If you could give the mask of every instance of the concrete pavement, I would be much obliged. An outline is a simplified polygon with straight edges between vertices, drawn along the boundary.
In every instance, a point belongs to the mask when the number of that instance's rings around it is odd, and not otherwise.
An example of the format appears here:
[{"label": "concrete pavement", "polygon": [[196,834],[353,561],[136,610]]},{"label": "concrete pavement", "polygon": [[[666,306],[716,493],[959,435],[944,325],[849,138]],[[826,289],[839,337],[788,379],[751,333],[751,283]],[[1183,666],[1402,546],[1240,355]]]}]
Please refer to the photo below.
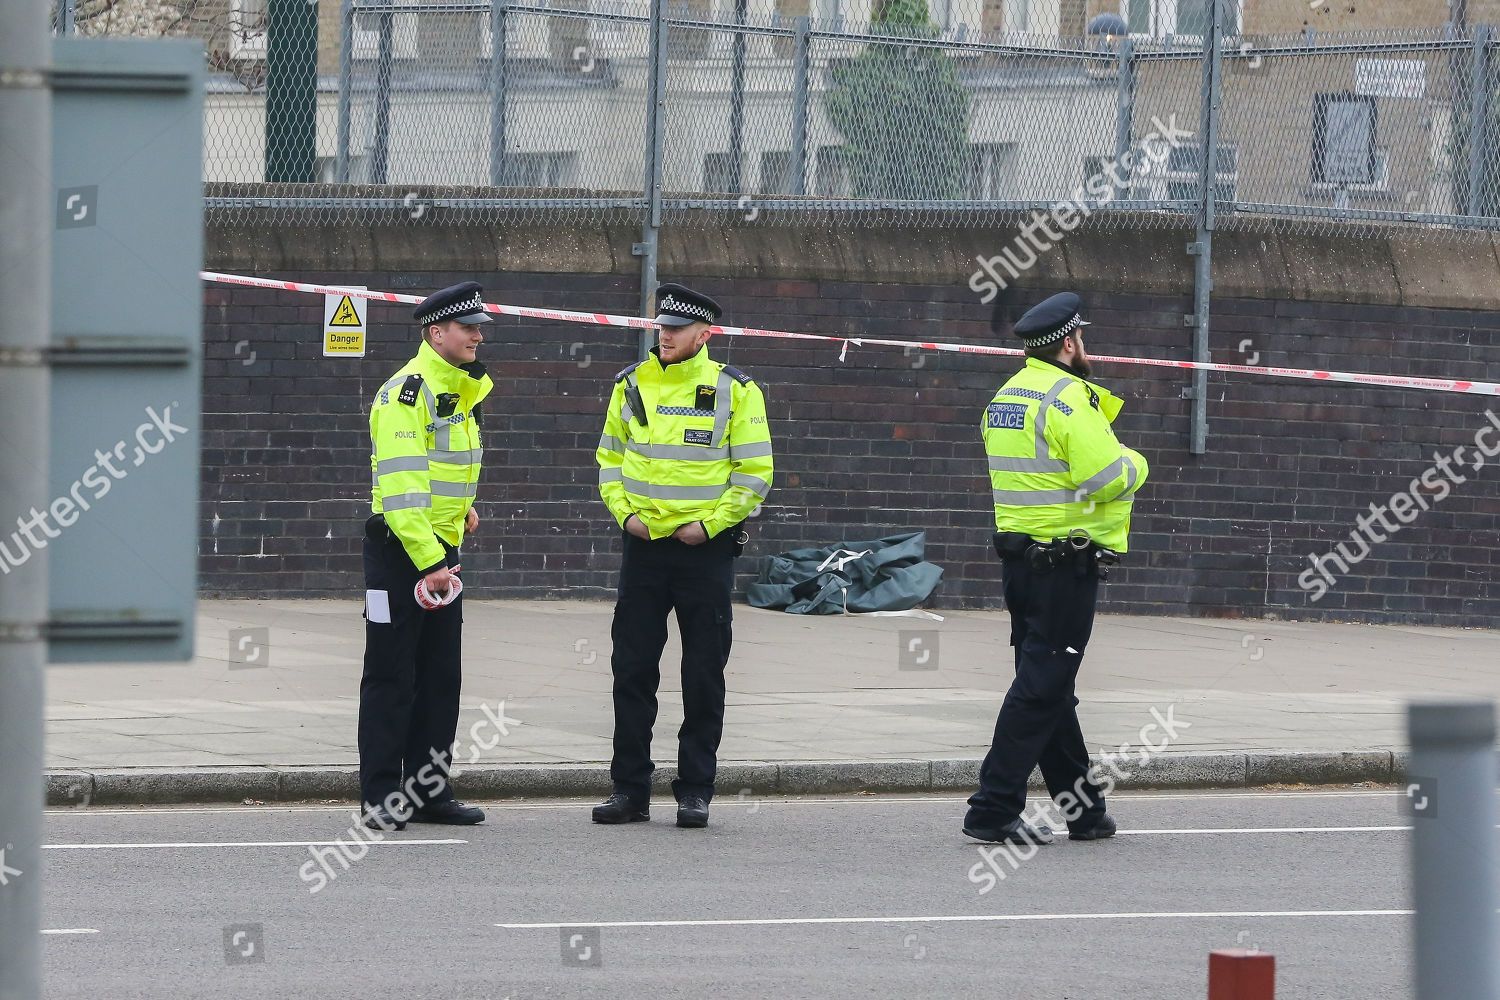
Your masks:
[{"label": "concrete pavement", "polygon": [[[1400,771],[1405,701],[1422,696],[1496,697],[1500,690],[1500,631],[1412,627],[1157,618],[1101,615],[1080,678],[1080,713],[1091,748],[1162,741],[1161,718],[1175,719],[1173,738],[1142,772],[1166,776],[1155,784],[1243,785],[1277,781],[1391,780]],[[54,802],[336,797],[350,794],[363,633],[360,603],[343,601],[205,601],[200,604],[196,658],[191,664],[63,666],[49,668],[48,751]],[[1011,672],[1004,612],[945,612],[943,620],[871,617],[804,618],[737,606],[722,761],[745,766],[726,778],[760,790],[794,792],[856,787],[959,788],[971,782]],[[471,774],[470,794],[592,794],[610,753],[609,603],[472,601],[466,604],[465,684],[457,754]],[[675,629],[666,654],[656,750],[659,766],[672,764],[681,709]]]}]

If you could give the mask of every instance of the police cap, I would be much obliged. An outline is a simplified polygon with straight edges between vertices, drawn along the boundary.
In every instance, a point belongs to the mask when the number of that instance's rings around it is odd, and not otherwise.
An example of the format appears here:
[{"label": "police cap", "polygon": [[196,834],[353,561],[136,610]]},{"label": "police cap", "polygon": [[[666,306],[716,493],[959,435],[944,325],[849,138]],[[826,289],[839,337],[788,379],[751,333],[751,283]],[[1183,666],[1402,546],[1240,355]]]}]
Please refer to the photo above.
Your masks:
[{"label": "police cap", "polygon": [[1071,292],[1064,292],[1049,297],[1026,312],[1014,326],[1014,334],[1021,339],[1027,348],[1041,347],[1056,342],[1081,327],[1091,325],[1081,318],[1080,311],[1082,303],[1078,295]]},{"label": "police cap", "polygon": [[724,313],[718,303],[709,297],[676,283],[664,283],[658,287],[656,294],[658,314],[653,322],[660,326],[681,327],[697,322],[715,323]]},{"label": "police cap", "polygon": [[466,324],[477,324],[493,322],[483,306],[482,287],[478,282],[469,281],[457,284],[431,294],[416,307],[413,314],[418,324],[425,327],[431,324],[451,320]]}]

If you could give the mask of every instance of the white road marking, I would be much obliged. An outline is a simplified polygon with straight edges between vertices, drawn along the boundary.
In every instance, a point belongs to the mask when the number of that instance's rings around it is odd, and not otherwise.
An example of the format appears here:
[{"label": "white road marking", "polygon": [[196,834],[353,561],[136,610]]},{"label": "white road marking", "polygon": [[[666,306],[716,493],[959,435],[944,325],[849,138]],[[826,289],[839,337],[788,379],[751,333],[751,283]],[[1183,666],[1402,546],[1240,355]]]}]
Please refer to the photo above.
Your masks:
[{"label": "white road marking", "polygon": [[[42,845],[42,850],[84,850],[210,848],[259,847],[298,847],[349,846],[340,841],[321,840],[317,841],[204,842],[188,842],[52,844]],[[452,839],[410,840],[366,840],[359,838],[361,843],[371,846],[423,846],[468,844],[467,840]]]},{"label": "white road marking", "polygon": [[100,932],[96,929],[80,928],[73,928],[71,929],[43,929],[40,933],[44,935],[73,935],[96,934]]},{"label": "white road marking", "polygon": [[1039,914],[925,915],[853,917],[775,918],[639,921],[576,921],[524,923],[498,923],[493,926],[506,929],[554,929],[566,927],[597,927],[602,928],[661,927],[770,926],[791,925],[846,924],[933,923],[1160,919],[1164,920],[1203,919],[1382,917],[1411,915],[1413,910],[1307,910],[1303,911],[1194,911]]},{"label": "white road marking", "polygon": [[1410,831],[1414,828],[1410,826],[1344,826],[1340,827],[1289,827],[1267,828],[1194,828],[1119,830],[1115,836],[1142,835],[1191,835],[1331,833],[1386,832]]}]

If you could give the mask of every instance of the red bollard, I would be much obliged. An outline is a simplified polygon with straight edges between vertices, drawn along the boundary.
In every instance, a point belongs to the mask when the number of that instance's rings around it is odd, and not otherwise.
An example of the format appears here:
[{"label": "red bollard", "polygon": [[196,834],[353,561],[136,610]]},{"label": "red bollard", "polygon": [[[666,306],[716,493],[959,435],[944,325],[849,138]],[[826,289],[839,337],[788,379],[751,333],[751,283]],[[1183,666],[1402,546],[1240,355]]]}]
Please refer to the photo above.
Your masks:
[{"label": "red bollard", "polygon": [[1209,985],[1208,1000],[1274,1000],[1275,964],[1274,956],[1268,953],[1243,949],[1212,950],[1209,957]]}]

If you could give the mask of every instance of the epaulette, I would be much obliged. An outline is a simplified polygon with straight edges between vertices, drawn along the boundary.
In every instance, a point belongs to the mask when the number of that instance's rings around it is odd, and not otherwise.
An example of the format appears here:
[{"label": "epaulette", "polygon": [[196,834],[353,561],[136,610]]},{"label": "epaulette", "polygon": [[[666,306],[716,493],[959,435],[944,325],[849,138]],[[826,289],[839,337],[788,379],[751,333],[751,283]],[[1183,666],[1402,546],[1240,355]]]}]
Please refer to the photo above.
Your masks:
[{"label": "epaulette", "polygon": [[618,382],[622,380],[639,366],[645,362],[639,361],[634,363],[617,373],[614,380]]},{"label": "epaulette", "polygon": [[413,373],[407,377],[398,396],[398,401],[405,405],[412,406],[416,404],[423,380],[421,373]]},{"label": "epaulette", "polygon": [[753,380],[749,375],[734,367],[727,364],[723,366],[723,371],[728,374],[742,385],[749,385]]}]

